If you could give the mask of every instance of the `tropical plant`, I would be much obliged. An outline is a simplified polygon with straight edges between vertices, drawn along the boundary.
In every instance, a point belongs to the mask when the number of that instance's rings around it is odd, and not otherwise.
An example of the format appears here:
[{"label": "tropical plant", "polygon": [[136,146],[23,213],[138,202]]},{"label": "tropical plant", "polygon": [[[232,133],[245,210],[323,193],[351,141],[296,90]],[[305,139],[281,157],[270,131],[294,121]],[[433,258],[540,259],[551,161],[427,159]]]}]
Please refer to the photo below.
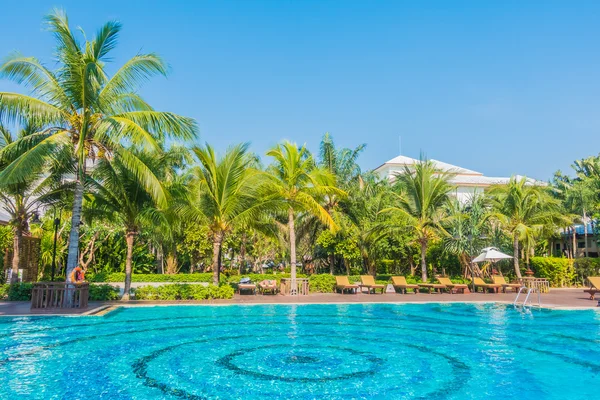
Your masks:
[{"label": "tropical plant", "polygon": [[211,146],[207,144],[204,148],[195,147],[193,151],[200,164],[192,170],[194,176],[193,185],[188,198],[188,204],[181,209],[186,220],[208,225],[213,244],[212,261],[214,275],[213,284],[218,285],[221,266],[221,256],[224,237],[233,229],[234,225],[249,225],[258,219],[258,215],[266,204],[261,201],[258,196],[258,191],[260,175],[253,165],[254,161],[252,155],[247,152],[248,144],[239,144],[228,149],[224,156],[218,158]]},{"label": "tropical plant", "polygon": [[443,224],[446,220],[446,205],[449,199],[449,193],[453,187],[450,182],[452,175],[446,172],[437,170],[432,162],[428,160],[423,160],[415,164],[413,168],[405,167],[402,173],[396,175],[392,204],[385,212],[392,212],[399,216],[403,222],[412,232],[421,248],[421,272],[423,281],[427,281],[427,269],[426,254],[429,241],[444,234]]},{"label": "tropical plant", "polygon": [[555,227],[560,224],[569,224],[571,219],[562,214],[559,201],[553,198],[545,187],[531,183],[524,177],[520,179],[514,177],[505,185],[497,185],[489,189],[489,193],[494,209],[494,217],[503,229],[513,240],[514,262],[515,273],[520,280],[521,274],[519,263],[519,250],[521,243],[527,251],[533,248],[536,240],[544,229]]},{"label": "tropical plant", "polygon": [[[23,236],[29,234],[29,221],[35,215],[39,215],[40,206],[57,200],[62,196],[62,191],[69,189],[60,182],[60,171],[51,166],[45,175],[41,169],[29,171],[28,180],[9,184],[0,185],[0,205],[10,218],[9,222],[13,231],[13,254],[10,278],[10,284],[18,281],[18,271],[20,263]],[[26,138],[36,130],[28,124],[20,132],[18,136],[13,135],[9,130],[0,125],[0,153],[16,141]],[[15,160],[11,158],[0,159],[0,174]]]},{"label": "tropical plant", "polygon": [[457,256],[463,268],[462,276],[466,278],[472,270],[471,257],[475,256],[475,252],[481,250],[486,242],[486,237],[484,236],[487,232],[489,224],[490,212],[485,195],[477,193],[468,198],[466,202],[462,202],[457,199],[452,199],[448,204],[447,217],[445,230],[448,234],[443,237],[445,251]]},{"label": "tropical plant", "polygon": [[262,197],[267,203],[272,205],[273,209],[278,208],[287,214],[289,240],[292,292],[296,292],[296,268],[297,264],[296,251],[296,240],[295,219],[298,212],[302,212],[314,215],[325,225],[334,230],[338,228],[331,216],[319,201],[330,195],[344,196],[345,192],[335,186],[335,177],[327,170],[317,167],[314,159],[305,146],[299,148],[295,143],[287,142],[277,145],[266,153],[275,161],[267,168],[268,177],[263,189]]},{"label": "tropical plant", "polygon": [[[123,300],[129,300],[133,260],[134,242],[141,232],[144,226],[152,225],[162,217],[157,206],[159,199],[154,195],[159,191],[164,192],[164,188],[148,191],[140,180],[127,166],[121,158],[104,158],[99,160],[92,174],[87,181],[92,193],[89,197],[90,201],[84,207],[90,220],[95,216],[101,216],[108,220],[113,220],[124,229],[127,248],[125,267],[125,279]],[[147,166],[151,175],[159,175],[158,171],[164,163],[163,152],[157,153],[145,152],[132,150],[132,154]]]},{"label": "tropical plant", "polygon": [[110,78],[106,68],[117,42],[121,24],[114,21],[108,22],[99,29],[94,39],[81,42],[70,28],[66,14],[58,10],[45,17],[48,27],[55,37],[58,68],[52,72],[35,58],[12,54],[0,67],[0,77],[8,78],[30,89],[31,95],[6,92],[0,92],[0,119],[11,123],[28,121],[39,128],[36,132],[15,141],[0,151],[0,160],[13,160],[0,174],[0,184],[13,184],[25,182],[30,178],[30,171],[39,169],[50,161],[60,159],[75,172],[74,196],[67,266],[67,281],[78,262],[79,233],[84,186],[89,167],[97,159],[118,159],[163,206],[166,202],[166,195],[157,179],[145,164],[129,148],[130,143],[158,151],[161,139],[166,136],[187,139],[195,138],[197,131],[196,123],[191,119],[167,112],[154,111],[138,94],[138,88],[154,74],[166,75],[167,66],[157,54],[138,54],[128,61]]}]

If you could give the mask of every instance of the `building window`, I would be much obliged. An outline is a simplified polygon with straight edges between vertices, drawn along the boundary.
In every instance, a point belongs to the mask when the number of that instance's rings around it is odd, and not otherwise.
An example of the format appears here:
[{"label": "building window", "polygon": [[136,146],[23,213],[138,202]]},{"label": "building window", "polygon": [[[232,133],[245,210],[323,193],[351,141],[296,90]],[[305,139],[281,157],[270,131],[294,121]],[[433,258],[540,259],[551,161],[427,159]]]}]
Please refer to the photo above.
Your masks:
[{"label": "building window", "polygon": [[585,242],[581,241],[582,242],[578,242],[578,248],[585,248]]},{"label": "building window", "polygon": [[559,251],[561,250],[561,245],[560,243],[556,243],[555,245],[555,249]]}]

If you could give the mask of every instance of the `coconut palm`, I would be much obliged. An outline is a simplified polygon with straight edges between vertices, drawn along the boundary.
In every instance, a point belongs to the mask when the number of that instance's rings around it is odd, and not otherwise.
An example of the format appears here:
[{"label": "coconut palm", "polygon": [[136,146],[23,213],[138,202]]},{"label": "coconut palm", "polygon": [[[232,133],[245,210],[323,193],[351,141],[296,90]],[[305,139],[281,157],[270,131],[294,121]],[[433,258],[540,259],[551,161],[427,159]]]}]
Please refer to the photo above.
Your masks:
[{"label": "coconut palm", "polygon": [[489,193],[495,210],[494,215],[506,233],[512,238],[513,244],[515,273],[520,280],[521,276],[519,261],[519,249],[521,244],[528,248],[532,248],[539,234],[549,226],[553,226],[557,224],[569,224],[571,220],[561,214],[559,201],[553,198],[545,187],[529,183],[526,178],[517,179],[513,176],[507,185],[500,185],[490,188]]},{"label": "coconut palm", "polygon": [[[30,170],[28,180],[11,184],[0,185],[0,205],[6,212],[9,217],[13,232],[13,252],[12,265],[9,284],[18,281],[18,272],[20,261],[23,236],[29,234],[29,221],[42,205],[57,200],[62,190],[68,190],[66,186],[60,184],[59,173],[53,166],[49,166],[48,172],[44,177],[41,170]],[[0,151],[15,142],[30,135],[35,129],[30,125],[26,125],[16,137],[9,130],[0,125]],[[0,172],[10,165],[13,160],[9,159],[0,160]]]},{"label": "coconut palm", "polygon": [[192,170],[193,178],[192,187],[189,194],[188,205],[183,207],[181,211],[185,219],[189,221],[208,224],[213,244],[212,268],[214,273],[213,278],[213,283],[218,286],[220,270],[222,247],[225,236],[237,225],[250,225],[257,220],[260,212],[269,203],[263,203],[258,197],[257,193],[259,185],[260,175],[254,167],[256,160],[248,151],[248,144],[240,144],[229,148],[223,156],[218,157],[212,147],[207,144],[201,148],[197,147],[193,148],[193,152],[198,159],[199,165]]},{"label": "coconut palm", "polygon": [[394,187],[392,206],[383,211],[397,214],[406,225],[410,228],[421,248],[421,272],[423,281],[427,281],[427,271],[426,254],[428,245],[431,240],[438,237],[444,232],[443,225],[446,219],[445,206],[449,199],[449,194],[453,187],[449,181],[452,176],[451,174],[436,170],[434,164],[428,160],[424,160],[414,165],[414,169],[405,167],[403,172],[396,175],[396,181]]},{"label": "coconut palm", "polygon": [[109,158],[120,159],[120,163],[134,174],[148,191],[163,205],[166,201],[166,194],[159,182],[140,158],[127,147],[130,143],[157,151],[161,139],[166,136],[188,139],[195,137],[198,128],[193,120],[168,112],[155,111],[137,94],[139,87],[153,75],[166,75],[167,66],[157,54],[138,54],[125,63],[112,77],[107,74],[106,66],[116,45],[121,26],[118,22],[108,22],[99,29],[94,39],[81,41],[71,30],[66,14],[55,10],[45,19],[56,40],[57,70],[51,71],[35,58],[12,54],[0,67],[0,76],[24,85],[32,95],[4,92],[0,92],[0,119],[10,123],[28,121],[43,128],[6,146],[0,153],[0,160],[13,160],[0,174],[0,184],[12,184],[28,181],[30,170],[37,170],[47,162],[61,157],[67,160],[74,172],[75,186],[67,266],[67,281],[78,262],[79,230],[85,179],[89,165],[96,159]]},{"label": "coconut palm", "polygon": [[[144,225],[149,225],[148,221],[153,222],[161,217],[157,208],[157,199],[152,191],[147,191],[136,175],[126,166],[121,158],[101,159],[96,166],[91,176],[87,178],[87,183],[93,193],[89,196],[90,202],[85,204],[88,217],[100,216],[113,221],[124,228],[125,232],[126,247],[125,278],[123,300],[129,300],[129,294],[131,286],[131,278],[133,266],[133,256],[134,242],[141,232]],[[163,165],[162,153],[157,154],[134,151],[135,155],[147,166],[153,174]]]},{"label": "coconut palm", "polygon": [[287,215],[289,237],[292,293],[296,293],[296,239],[295,220],[297,212],[302,212],[314,215],[325,225],[335,231],[337,227],[332,217],[319,201],[331,195],[342,196],[346,193],[335,187],[335,176],[323,168],[318,168],[313,157],[304,145],[299,148],[295,143],[287,142],[277,145],[266,153],[269,157],[273,157],[274,161],[268,168],[268,179],[264,187],[263,198],[284,211]]}]

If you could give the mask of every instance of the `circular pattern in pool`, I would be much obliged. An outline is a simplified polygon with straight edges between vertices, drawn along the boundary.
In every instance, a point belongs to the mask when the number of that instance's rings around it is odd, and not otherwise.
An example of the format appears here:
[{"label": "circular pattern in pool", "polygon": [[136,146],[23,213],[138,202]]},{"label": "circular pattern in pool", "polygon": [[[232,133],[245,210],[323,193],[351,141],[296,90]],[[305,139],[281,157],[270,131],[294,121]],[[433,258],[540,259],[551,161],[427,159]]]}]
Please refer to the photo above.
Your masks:
[{"label": "circular pattern in pool", "polygon": [[538,310],[524,312],[505,305],[433,304],[339,304],[333,305],[178,306],[120,309],[103,317],[25,317],[0,319],[1,375],[0,398],[17,398],[204,399],[242,399],[251,398],[330,399],[367,398],[478,399],[517,396],[522,399],[587,398],[595,393],[599,372],[600,314],[593,311],[558,311]]}]

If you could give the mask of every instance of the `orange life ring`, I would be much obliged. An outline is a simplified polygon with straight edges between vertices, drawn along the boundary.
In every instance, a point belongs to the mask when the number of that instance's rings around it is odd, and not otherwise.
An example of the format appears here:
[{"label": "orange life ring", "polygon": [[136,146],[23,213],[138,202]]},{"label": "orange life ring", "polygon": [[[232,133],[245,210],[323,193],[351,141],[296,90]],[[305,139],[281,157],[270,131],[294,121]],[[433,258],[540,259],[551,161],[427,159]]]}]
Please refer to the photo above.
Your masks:
[{"label": "orange life ring", "polygon": [[85,273],[83,269],[79,267],[75,267],[77,268],[74,268],[70,275],[70,281],[73,283],[79,283],[84,282],[85,278]]}]

